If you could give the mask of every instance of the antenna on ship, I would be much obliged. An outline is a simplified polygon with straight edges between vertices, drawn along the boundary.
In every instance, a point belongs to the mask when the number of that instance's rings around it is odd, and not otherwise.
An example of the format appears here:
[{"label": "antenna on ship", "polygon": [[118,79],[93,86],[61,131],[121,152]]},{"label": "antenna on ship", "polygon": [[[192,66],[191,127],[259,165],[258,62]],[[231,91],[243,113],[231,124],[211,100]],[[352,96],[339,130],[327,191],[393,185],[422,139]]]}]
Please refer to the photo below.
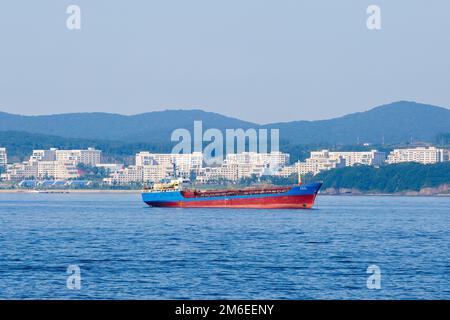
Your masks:
[{"label": "antenna on ship", "polygon": [[299,170],[298,173],[298,185],[301,185],[302,184],[302,180],[301,175]]}]

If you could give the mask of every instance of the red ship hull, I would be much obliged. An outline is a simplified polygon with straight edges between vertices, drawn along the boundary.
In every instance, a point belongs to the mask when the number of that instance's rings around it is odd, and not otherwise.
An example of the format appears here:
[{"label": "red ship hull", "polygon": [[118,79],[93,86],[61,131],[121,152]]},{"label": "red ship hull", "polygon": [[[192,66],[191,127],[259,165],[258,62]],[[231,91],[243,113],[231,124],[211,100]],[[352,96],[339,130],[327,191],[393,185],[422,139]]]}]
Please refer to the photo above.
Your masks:
[{"label": "red ship hull", "polygon": [[314,204],[315,195],[307,195],[305,196],[284,196],[268,198],[235,199],[211,200],[191,201],[187,202],[185,201],[163,202],[155,202],[148,205],[159,207],[169,207],[192,208],[262,208],[273,209],[277,208],[282,209],[284,208],[289,209],[310,209]]}]

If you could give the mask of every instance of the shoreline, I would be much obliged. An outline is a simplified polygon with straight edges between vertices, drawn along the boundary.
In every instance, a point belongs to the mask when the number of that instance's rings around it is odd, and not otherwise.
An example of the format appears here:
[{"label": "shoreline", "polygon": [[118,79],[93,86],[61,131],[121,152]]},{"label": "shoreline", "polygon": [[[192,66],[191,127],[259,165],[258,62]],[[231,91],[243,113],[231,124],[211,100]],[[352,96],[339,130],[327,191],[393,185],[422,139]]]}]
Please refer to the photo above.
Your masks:
[{"label": "shoreline", "polygon": [[122,193],[131,194],[137,194],[141,193],[141,190],[107,190],[97,189],[87,190],[89,189],[83,190],[63,190],[65,189],[60,190],[54,189],[56,190],[32,190],[10,189],[0,189],[0,194],[68,194],[72,193],[83,194],[89,194],[93,193],[95,194],[104,193],[108,193],[115,194],[119,193],[124,194]]},{"label": "shoreline", "polygon": [[[37,190],[15,189],[0,189],[0,194],[102,194],[100,193],[109,194],[140,194],[142,190],[107,190],[97,189],[75,190],[58,189],[52,190]],[[450,193],[421,194],[418,192],[388,193],[328,193],[324,192],[319,194],[319,196],[356,196],[354,197],[363,196],[370,196],[377,197],[375,196],[410,197],[450,197]]]},{"label": "shoreline", "polygon": [[360,193],[356,194],[346,193],[339,194],[329,193],[319,193],[319,196],[352,196],[356,197],[361,196],[374,196],[372,197],[380,196],[401,197],[450,197],[450,194],[422,194],[416,193],[418,194],[404,193]]}]

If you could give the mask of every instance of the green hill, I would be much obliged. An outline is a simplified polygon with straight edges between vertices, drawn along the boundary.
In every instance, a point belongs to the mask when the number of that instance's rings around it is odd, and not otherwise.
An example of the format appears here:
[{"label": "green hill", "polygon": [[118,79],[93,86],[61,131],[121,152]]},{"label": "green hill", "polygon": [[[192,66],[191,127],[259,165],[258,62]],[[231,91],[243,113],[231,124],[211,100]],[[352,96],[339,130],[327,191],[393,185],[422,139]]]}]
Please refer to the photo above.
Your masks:
[{"label": "green hill", "polygon": [[340,189],[356,189],[363,192],[392,193],[410,191],[419,191],[424,188],[435,188],[446,184],[450,186],[450,162],[446,162],[430,165],[424,165],[416,163],[404,163],[382,166],[378,168],[367,166],[348,167],[322,172],[312,179],[324,182],[323,189],[331,188]]},{"label": "green hill", "polygon": [[[276,128],[280,130],[280,140],[293,145],[306,144],[353,144],[367,142],[378,144],[383,142],[387,144],[402,143],[413,141],[435,142],[435,138],[440,134],[448,133],[450,126],[450,110],[445,108],[412,102],[402,101],[374,108],[368,111],[350,114],[342,117],[327,120],[313,121],[296,121],[263,125],[248,122],[214,113],[197,110],[169,110],[129,116],[104,113],[81,113],[35,116],[24,116],[5,113],[0,112],[0,131],[18,131],[70,138],[104,140],[121,141],[129,143],[139,142],[165,145],[170,143],[170,138],[172,131],[178,128],[184,128],[192,131],[194,120],[202,120],[204,128],[217,128],[221,130],[243,128]],[[277,112],[273,109],[260,112]]]},{"label": "green hill", "polygon": [[171,146],[153,143],[127,143],[119,141],[101,140],[88,139],[66,138],[57,136],[11,131],[0,131],[0,146],[5,147],[8,153],[8,162],[19,162],[28,159],[34,149],[48,149],[52,147],[56,147],[60,149],[85,149],[89,147],[93,147],[103,151],[103,155],[106,161],[118,162],[128,164],[133,163],[133,158],[136,153],[141,151],[164,152],[170,152]]}]

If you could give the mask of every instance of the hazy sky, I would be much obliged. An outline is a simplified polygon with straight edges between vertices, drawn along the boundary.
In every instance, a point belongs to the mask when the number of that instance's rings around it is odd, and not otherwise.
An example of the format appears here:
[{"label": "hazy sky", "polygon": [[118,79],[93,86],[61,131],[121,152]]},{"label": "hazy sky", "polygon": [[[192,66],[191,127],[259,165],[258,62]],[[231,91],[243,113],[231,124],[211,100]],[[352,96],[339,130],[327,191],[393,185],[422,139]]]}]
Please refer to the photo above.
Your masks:
[{"label": "hazy sky", "polygon": [[[0,110],[13,113],[34,114],[98,111],[132,114],[150,111],[177,108],[199,108],[262,123],[306,119],[321,119],[369,109],[374,106],[397,100],[411,100],[450,107],[450,1],[446,0],[340,0],[273,0],[269,1],[259,0],[70,0],[2,0],[0,4]],[[382,15],[382,31],[369,31],[366,26],[366,10],[369,4],[380,5]],[[71,3],[81,6],[81,31],[71,31],[66,28],[66,9]]]}]

